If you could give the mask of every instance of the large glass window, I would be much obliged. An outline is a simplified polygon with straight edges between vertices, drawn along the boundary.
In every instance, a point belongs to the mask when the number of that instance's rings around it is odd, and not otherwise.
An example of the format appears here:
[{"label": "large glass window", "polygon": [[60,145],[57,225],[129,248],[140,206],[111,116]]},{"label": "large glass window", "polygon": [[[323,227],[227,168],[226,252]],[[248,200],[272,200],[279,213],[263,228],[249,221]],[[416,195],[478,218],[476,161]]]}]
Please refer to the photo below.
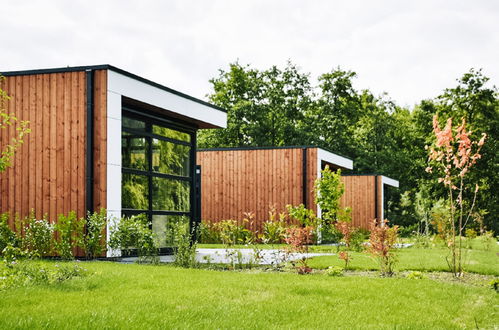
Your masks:
[{"label": "large glass window", "polygon": [[178,127],[169,123],[163,124],[157,120],[150,119],[127,111],[123,111],[122,128],[122,214],[126,216],[143,213],[147,215],[160,247],[172,246],[171,228],[174,223],[181,222],[189,224],[192,217],[192,192],[194,188],[192,175],[193,151],[195,140],[194,136],[195,131]]}]

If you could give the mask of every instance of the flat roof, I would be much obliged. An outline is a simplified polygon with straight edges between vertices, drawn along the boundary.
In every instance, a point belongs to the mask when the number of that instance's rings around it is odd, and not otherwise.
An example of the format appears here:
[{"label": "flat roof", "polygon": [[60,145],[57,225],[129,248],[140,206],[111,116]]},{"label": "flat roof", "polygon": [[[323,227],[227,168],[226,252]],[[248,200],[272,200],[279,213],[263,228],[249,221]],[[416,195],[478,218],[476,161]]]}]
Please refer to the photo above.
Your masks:
[{"label": "flat roof", "polygon": [[42,69],[26,70],[12,71],[0,72],[0,75],[7,76],[33,75],[40,74],[60,73],[69,72],[74,72],[94,70],[110,70],[142,82],[149,85],[163,90],[198,103],[223,112],[227,112],[226,110],[210,103],[191,96],[155,82],[108,64],[104,64],[100,65],[81,66],[69,67],[65,67]]},{"label": "flat roof", "polygon": [[351,160],[353,159],[336,153],[323,147],[318,146],[314,145],[302,145],[300,146],[254,146],[232,147],[228,147],[206,148],[198,148],[197,151],[217,151],[240,150],[258,150],[281,149],[292,149],[317,148],[334,154],[340,157],[347,158],[345,159]]}]

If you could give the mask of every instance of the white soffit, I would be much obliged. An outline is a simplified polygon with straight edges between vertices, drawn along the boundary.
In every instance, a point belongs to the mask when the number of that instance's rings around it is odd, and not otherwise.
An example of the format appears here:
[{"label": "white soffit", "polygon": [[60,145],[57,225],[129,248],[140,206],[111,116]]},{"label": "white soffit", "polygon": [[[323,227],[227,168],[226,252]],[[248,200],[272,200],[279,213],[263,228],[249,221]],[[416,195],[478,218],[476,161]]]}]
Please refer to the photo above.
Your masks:
[{"label": "white soffit", "polygon": [[127,76],[109,69],[108,72],[108,91],[109,91],[170,111],[174,112],[187,117],[213,125],[218,127],[225,128],[227,120],[227,113],[202,104],[189,99],[164,90]]},{"label": "white soffit", "polygon": [[324,161],[345,169],[353,169],[353,161],[349,159],[335,154],[320,148],[317,148],[317,154],[319,165],[319,172],[317,173],[320,173],[320,165],[321,161]]},{"label": "white soffit", "polygon": [[385,176],[381,176],[382,180],[382,184],[385,184],[394,187],[398,188],[399,186],[399,181],[395,180]]}]

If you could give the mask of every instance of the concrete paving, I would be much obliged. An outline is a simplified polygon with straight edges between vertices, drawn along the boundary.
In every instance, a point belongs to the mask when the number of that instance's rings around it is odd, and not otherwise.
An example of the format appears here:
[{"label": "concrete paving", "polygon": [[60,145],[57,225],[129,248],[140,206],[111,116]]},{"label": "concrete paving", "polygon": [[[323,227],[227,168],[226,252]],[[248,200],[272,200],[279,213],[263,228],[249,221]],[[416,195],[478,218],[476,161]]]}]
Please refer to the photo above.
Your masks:
[{"label": "concrete paving", "polygon": [[[200,248],[196,250],[196,260],[201,263],[226,263],[224,264],[241,263],[246,264],[250,263],[264,265],[278,264],[289,261],[301,259],[302,257],[308,258],[320,256],[334,255],[331,253],[286,253],[281,250],[272,249],[264,250],[259,250],[257,254],[253,249],[220,249]],[[169,263],[174,261],[174,256],[170,255],[166,256],[160,256],[160,262]],[[136,257],[121,258],[121,262],[128,263],[132,263],[137,261]]]}]

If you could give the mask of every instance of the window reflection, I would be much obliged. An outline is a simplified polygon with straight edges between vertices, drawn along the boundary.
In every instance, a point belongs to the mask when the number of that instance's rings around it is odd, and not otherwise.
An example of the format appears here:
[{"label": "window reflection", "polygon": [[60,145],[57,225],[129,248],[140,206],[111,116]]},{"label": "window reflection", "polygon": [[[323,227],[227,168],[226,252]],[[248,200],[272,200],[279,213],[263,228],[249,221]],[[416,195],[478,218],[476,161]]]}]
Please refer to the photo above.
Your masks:
[{"label": "window reflection", "polygon": [[148,193],[148,180],[147,176],[131,174],[127,173],[123,173],[122,178],[122,207],[130,209],[144,210],[148,209],[149,202]]},{"label": "window reflection", "polygon": [[153,194],[152,198],[153,210],[176,211],[181,211],[188,212],[190,209],[190,184],[188,181],[184,181],[171,179],[156,177],[152,177],[153,187]]},{"label": "window reflection", "polygon": [[147,158],[148,143],[147,138],[131,134],[127,132],[122,132],[122,166],[124,167],[137,169],[142,170],[148,170],[148,156]]},{"label": "window reflection", "polygon": [[189,176],[190,166],[189,167],[190,159],[190,147],[156,139],[152,139],[152,161],[153,171],[169,174],[184,176]]},{"label": "window reflection", "polygon": [[160,126],[154,125],[152,127],[152,133],[160,135],[169,138],[182,141],[189,142],[190,142],[190,135],[187,133]]}]

